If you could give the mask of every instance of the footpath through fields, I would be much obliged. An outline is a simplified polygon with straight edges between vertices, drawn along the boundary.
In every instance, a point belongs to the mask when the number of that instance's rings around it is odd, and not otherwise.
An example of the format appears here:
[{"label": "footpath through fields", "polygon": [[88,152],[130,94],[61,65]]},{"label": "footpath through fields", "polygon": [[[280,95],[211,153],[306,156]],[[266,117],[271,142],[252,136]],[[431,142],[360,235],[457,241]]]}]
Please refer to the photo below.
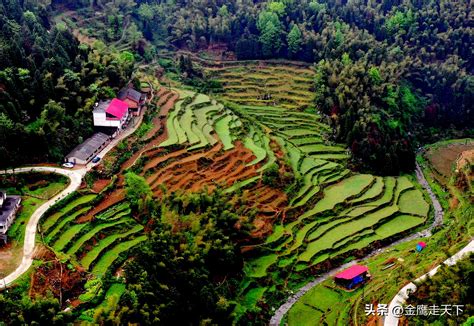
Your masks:
[{"label": "footpath through fields", "polygon": [[270,321],[270,326],[279,326],[284,317],[295,303],[305,294],[314,287],[343,270],[361,261],[383,252],[392,247],[402,243],[423,237],[430,237],[432,229],[437,226],[442,225],[444,216],[444,213],[440,204],[434,193],[428,183],[418,163],[416,163],[416,170],[415,170],[418,183],[426,190],[431,200],[434,210],[435,217],[432,224],[427,228],[421,231],[398,240],[385,247],[373,251],[366,256],[360,259],[352,261],[329,271],[321,275],[301,288],[298,292],[288,298],[287,301],[276,310]]}]

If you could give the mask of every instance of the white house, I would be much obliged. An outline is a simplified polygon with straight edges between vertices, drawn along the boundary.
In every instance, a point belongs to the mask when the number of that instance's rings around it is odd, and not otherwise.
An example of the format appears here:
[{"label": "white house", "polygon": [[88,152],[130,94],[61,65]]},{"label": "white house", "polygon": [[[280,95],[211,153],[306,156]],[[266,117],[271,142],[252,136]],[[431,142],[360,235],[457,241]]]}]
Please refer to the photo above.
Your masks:
[{"label": "white house", "polygon": [[99,127],[106,127],[122,129],[128,120],[129,116],[128,108],[128,104],[118,99],[114,98],[113,100],[103,101],[101,102],[94,108],[93,113],[94,126]]},{"label": "white house", "polygon": [[20,206],[21,200],[21,196],[7,196],[6,192],[0,190],[0,239],[3,239],[6,244],[7,238],[6,234],[8,230],[12,223],[15,217],[16,213]]}]

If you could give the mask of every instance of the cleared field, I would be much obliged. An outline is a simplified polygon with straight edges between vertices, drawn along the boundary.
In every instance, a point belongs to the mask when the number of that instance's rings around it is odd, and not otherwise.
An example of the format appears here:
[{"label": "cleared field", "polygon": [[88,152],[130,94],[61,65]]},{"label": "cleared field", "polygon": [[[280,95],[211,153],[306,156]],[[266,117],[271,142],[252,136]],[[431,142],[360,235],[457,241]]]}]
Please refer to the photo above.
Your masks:
[{"label": "cleared field", "polygon": [[205,67],[206,76],[220,82],[223,86],[222,98],[244,105],[262,105],[277,106],[289,109],[303,108],[311,105],[313,95],[311,91],[312,83],[314,72],[310,67],[300,66],[275,66],[266,64],[262,62],[248,63],[247,61],[244,66],[239,65],[222,67],[212,66]]}]

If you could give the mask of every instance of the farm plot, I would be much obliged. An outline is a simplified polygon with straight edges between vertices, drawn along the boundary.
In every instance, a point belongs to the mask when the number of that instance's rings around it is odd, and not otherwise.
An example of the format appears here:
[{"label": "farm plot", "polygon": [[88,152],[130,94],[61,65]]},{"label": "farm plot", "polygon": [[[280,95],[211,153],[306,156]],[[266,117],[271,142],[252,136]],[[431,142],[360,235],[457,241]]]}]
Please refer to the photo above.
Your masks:
[{"label": "farm plot", "polygon": [[96,275],[103,275],[107,270],[119,257],[121,253],[126,251],[144,240],[143,227],[131,218],[131,211],[128,203],[122,202],[112,205],[94,215],[94,220],[80,223],[81,217],[87,214],[91,207],[86,205],[97,196],[87,194],[72,201],[58,212],[53,214],[46,219],[44,224],[48,226],[45,230],[44,242],[49,245],[55,252],[61,256],[67,257],[72,261]]},{"label": "farm plot", "polygon": [[[380,241],[423,224],[428,217],[429,205],[425,200],[421,191],[414,188],[413,184],[405,177],[396,178],[390,177],[382,178],[369,175],[355,175],[324,189],[321,199],[317,201],[313,208],[301,215],[294,221],[278,228],[271,237],[272,241],[262,245],[276,254],[278,258],[273,263],[279,266],[290,264],[297,270],[305,269],[318,264],[330,258],[335,258],[352,250],[362,249],[375,241]],[[259,265],[259,261],[250,261],[248,266]]]},{"label": "farm plot", "polygon": [[224,67],[210,66],[204,67],[207,77],[219,81],[223,86],[222,98],[243,105],[261,105],[277,106],[289,109],[303,108],[310,105],[313,97],[311,90],[313,80],[314,72],[311,68],[303,66],[294,66],[272,65],[268,63],[256,62],[243,65],[228,66]]},{"label": "farm plot", "polygon": [[187,150],[194,150],[215,145],[219,139],[224,144],[224,150],[232,149],[242,123],[238,117],[230,110],[226,109],[222,104],[218,104],[205,95],[188,92],[181,94],[181,98],[169,113],[166,125],[168,134],[168,138],[158,146],[163,147],[167,147],[175,145],[184,145],[189,146]]},{"label": "farm plot", "polygon": [[247,146],[253,150],[257,157],[269,156],[268,161],[272,161],[274,154],[268,146],[270,139],[275,139],[284,152],[295,175],[302,179],[302,184],[291,199],[290,206],[295,207],[303,206],[312,201],[321,191],[324,185],[335,183],[347,176],[349,172],[345,167],[345,162],[349,157],[344,148],[329,143],[323,140],[327,127],[319,122],[320,117],[315,114],[287,110],[282,108],[273,107],[242,106],[235,108],[239,115],[246,118],[250,124],[248,136],[251,140],[246,140]]}]

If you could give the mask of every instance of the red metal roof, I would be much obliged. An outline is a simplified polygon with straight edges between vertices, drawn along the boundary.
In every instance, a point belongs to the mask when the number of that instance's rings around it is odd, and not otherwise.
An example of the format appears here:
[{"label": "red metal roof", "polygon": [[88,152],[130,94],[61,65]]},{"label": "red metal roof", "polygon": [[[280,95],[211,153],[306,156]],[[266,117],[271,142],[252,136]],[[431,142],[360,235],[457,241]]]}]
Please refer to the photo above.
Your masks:
[{"label": "red metal roof", "polygon": [[348,279],[346,280],[352,279],[357,276],[363,273],[368,271],[368,267],[359,265],[354,265],[336,275],[335,274],[335,278],[344,279]]},{"label": "red metal roof", "polygon": [[128,107],[127,103],[116,98],[114,98],[109,105],[106,110],[106,114],[107,113],[114,116],[119,119],[122,119],[123,117],[126,113],[128,109]]}]

